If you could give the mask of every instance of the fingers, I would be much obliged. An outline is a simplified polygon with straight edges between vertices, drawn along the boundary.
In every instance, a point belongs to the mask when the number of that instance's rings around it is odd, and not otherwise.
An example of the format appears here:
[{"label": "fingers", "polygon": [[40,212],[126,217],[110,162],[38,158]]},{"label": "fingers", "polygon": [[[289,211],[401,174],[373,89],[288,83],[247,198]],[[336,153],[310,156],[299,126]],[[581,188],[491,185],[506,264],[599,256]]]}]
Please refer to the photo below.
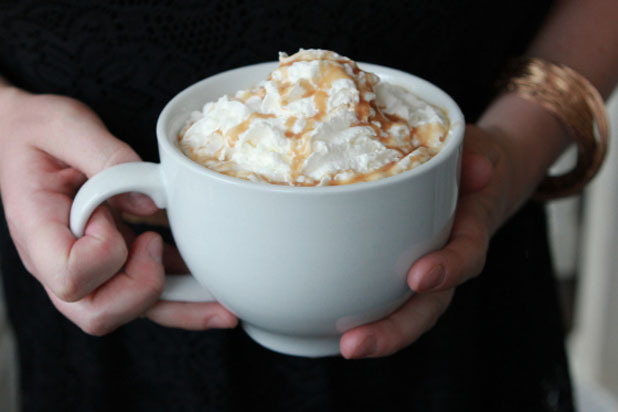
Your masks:
[{"label": "fingers", "polygon": [[[97,335],[103,334],[142,314],[157,302],[163,286],[162,244],[159,235],[146,234],[136,237],[121,226],[117,226],[107,207],[98,207],[85,227],[85,237],[75,239],[67,226],[71,204],[78,187],[89,177],[105,168],[123,162],[141,160],[130,147],[110,134],[97,116],[84,105],[72,99],[48,95],[36,96],[21,92],[12,96],[11,104],[6,106],[2,120],[3,135],[0,153],[0,182],[5,213],[11,234],[26,267],[43,284],[53,302],[67,317],[89,333]],[[186,326],[194,329],[211,324],[233,325],[236,321],[234,317],[218,305],[208,305],[201,308],[184,305],[182,310],[174,310],[170,305],[161,305],[158,312],[154,310],[152,317],[170,325]],[[146,215],[158,210],[153,202],[143,195],[130,194],[112,198],[109,203],[133,214]],[[166,251],[164,256],[179,268],[184,268],[172,252]],[[185,313],[184,318],[174,322],[168,314],[175,311]],[[8,110],[27,106],[29,110]]]},{"label": "fingers", "polygon": [[469,198],[461,201],[456,215],[451,237],[447,245],[441,250],[428,254],[415,263],[409,272],[408,283],[411,288],[418,293],[392,315],[380,321],[354,329],[343,336],[340,347],[343,356],[347,358],[358,358],[386,356],[397,351],[413,342],[433,326],[439,317],[449,305],[455,286],[478,274],[483,269],[489,237],[484,209],[470,194]]},{"label": "fingers", "polygon": [[450,240],[444,248],[423,257],[414,264],[408,273],[408,284],[412,290],[420,293],[450,289],[479,274],[484,266],[489,239],[485,209],[472,199],[461,200],[455,219]]},{"label": "fingers", "polygon": [[39,230],[35,230],[29,240],[30,258],[35,267],[35,276],[58,297],[65,301],[76,301],[89,294],[116,274],[125,263],[128,254],[127,247],[122,236],[116,228],[110,212],[104,207],[99,207],[93,215],[83,237],[76,240],[65,224],[58,222],[51,222],[43,225]]},{"label": "fingers", "polygon": [[487,186],[491,179],[493,171],[493,166],[490,160],[486,157],[478,153],[463,151],[462,158],[462,170],[466,171],[461,175],[461,186],[460,190],[462,195],[478,191]]},{"label": "fingers", "polygon": [[[139,160],[138,156],[124,143],[110,135],[96,115],[83,105],[71,99],[54,96],[33,96],[22,93],[15,103],[27,105],[29,110],[5,115],[6,132],[19,138],[4,140],[0,178],[6,215],[12,236],[26,267],[54,294],[64,301],[75,301],[88,294],[112,277],[123,265],[127,256],[127,247],[108,213],[103,207],[95,212],[86,228],[86,237],[76,240],[68,229],[68,218],[73,196],[86,177],[109,165],[123,161]],[[136,213],[148,213],[156,209],[151,200],[145,202],[138,196],[129,196],[129,203]],[[19,182],[11,176],[20,176]]]},{"label": "fingers", "polygon": [[[190,330],[204,330],[214,328],[232,328],[237,325],[238,319],[230,312],[218,303],[212,302],[205,302],[195,303],[167,301],[160,300],[145,312],[144,316],[157,323],[163,326],[174,327]],[[177,249],[171,245],[165,243],[162,258],[167,273],[182,274],[190,272],[186,266]]]},{"label": "fingers", "polygon": [[479,274],[484,266],[490,236],[503,219],[508,188],[508,166],[504,155],[492,136],[474,126],[468,126],[466,133],[466,154],[462,162],[462,191],[458,204],[450,239],[443,249],[429,254],[418,260],[411,269],[408,276],[408,283],[412,290],[421,293],[452,288]]},{"label": "fingers", "polygon": [[452,298],[453,289],[435,293],[415,295],[404,305],[385,319],[358,327],[346,332],[342,337],[340,343],[341,354],[348,359],[370,358],[390,355],[417,340],[422,334],[431,329],[448,306]]},{"label": "fingers", "polygon": [[450,240],[443,249],[426,255],[414,264],[408,275],[408,284],[417,294],[401,308],[389,317],[373,324],[357,328],[346,341],[342,340],[341,349],[344,356],[351,358],[386,356],[410,344],[432,327],[449,305],[455,287],[479,273],[484,266],[489,239],[488,219],[484,204],[477,199],[478,195],[472,194],[461,199],[455,219]]},{"label": "fingers", "polygon": [[408,275],[408,285],[418,293],[393,314],[383,320],[348,331],[342,338],[340,346],[343,357],[352,358],[386,356],[413,342],[433,325],[449,305],[455,287],[480,273],[484,265],[490,236],[505,216],[506,191],[509,187],[510,168],[503,149],[492,136],[477,127],[467,126],[462,162],[461,191],[450,239],[444,247],[419,259],[411,268]]},{"label": "fingers", "polygon": [[85,176],[74,169],[66,167],[43,152],[36,150],[31,150],[21,154],[31,167],[21,173],[20,183],[5,180],[2,185],[6,216],[13,239],[28,270],[51,291],[62,299],[69,301],[76,300],[84,296],[106,281],[120,269],[127,257],[127,247],[116,227],[108,210],[103,207],[97,208],[86,228],[85,237],[76,240],[68,227],[69,211],[76,183],[82,183]]},{"label": "fingers", "polygon": [[146,311],[145,316],[151,320],[163,326],[174,327],[191,330],[204,330],[214,328],[232,328],[236,326],[238,322],[237,318],[230,312],[218,303],[211,302],[197,303],[160,301]]},{"label": "fingers", "polygon": [[113,270],[111,277],[106,275],[108,280],[90,293],[74,301],[67,301],[50,288],[46,288],[54,305],[66,316],[87,333],[97,336],[106,334],[140,316],[144,316],[163,326],[181,328],[191,330],[204,330],[212,328],[228,328],[236,326],[237,320],[234,315],[217,303],[191,303],[158,301],[164,286],[165,269],[162,261],[175,253],[170,250],[165,251],[170,246],[164,245],[159,235],[151,232],[147,232],[135,238],[128,256],[124,269],[116,274]]},{"label": "fingers", "polygon": [[87,333],[98,336],[108,333],[142,314],[157,301],[164,287],[164,270],[162,262],[162,253],[163,245],[160,236],[149,231],[137,237],[131,248],[124,270],[111,278],[104,284],[89,295],[76,302],[65,302],[54,294],[50,294],[52,301],[58,309]]},{"label": "fingers", "polygon": [[489,143],[487,138],[478,132],[475,126],[467,125],[462,156],[461,193],[463,195],[481,190],[489,184],[493,175],[493,170],[498,158],[498,154],[493,144]]}]

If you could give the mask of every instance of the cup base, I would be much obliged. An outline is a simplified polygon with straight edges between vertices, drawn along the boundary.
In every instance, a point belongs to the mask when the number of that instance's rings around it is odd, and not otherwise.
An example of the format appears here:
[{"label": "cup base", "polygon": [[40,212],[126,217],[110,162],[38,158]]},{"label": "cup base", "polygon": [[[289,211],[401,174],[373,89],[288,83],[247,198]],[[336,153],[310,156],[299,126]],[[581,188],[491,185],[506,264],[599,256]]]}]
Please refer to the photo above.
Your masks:
[{"label": "cup base", "polygon": [[246,333],[255,341],[266,348],[276,352],[288,355],[307,357],[313,358],[318,357],[335,356],[340,355],[339,345],[340,335],[320,336],[316,337],[308,336],[294,336],[267,331],[243,321],[242,326]]}]

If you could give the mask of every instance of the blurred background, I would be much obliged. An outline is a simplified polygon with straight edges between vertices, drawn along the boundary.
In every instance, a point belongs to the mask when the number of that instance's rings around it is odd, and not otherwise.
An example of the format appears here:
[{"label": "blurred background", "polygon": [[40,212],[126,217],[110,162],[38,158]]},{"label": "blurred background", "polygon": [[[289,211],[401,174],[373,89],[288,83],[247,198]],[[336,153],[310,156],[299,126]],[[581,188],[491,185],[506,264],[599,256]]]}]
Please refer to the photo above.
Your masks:
[{"label": "blurred background", "polygon": [[[610,122],[610,151],[601,172],[581,197],[563,200],[548,205],[554,262],[560,282],[560,290],[564,308],[565,322],[569,331],[567,344],[571,361],[571,369],[576,385],[576,394],[581,405],[580,412],[605,411],[618,412],[618,89],[608,103],[607,109]],[[565,157],[564,162],[573,161]]]},{"label": "blurred background", "polygon": [[[563,306],[564,319],[568,332],[567,346],[571,360],[571,368],[574,382],[576,402],[580,412],[618,412],[618,94],[616,91],[608,104],[611,134],[609,154],[600,174],[581,196],[558,201],[548,204],[549,220],[553,256],[559,281],[559,291]],[[18,408],[16,392],[18,383],[16,367],[16,350],[10,326],[7,322],[0,282],[0,412],[16,412]],[[555,166],[556,170],[569,169],[573,163],[575,153],[567,153]]]}]

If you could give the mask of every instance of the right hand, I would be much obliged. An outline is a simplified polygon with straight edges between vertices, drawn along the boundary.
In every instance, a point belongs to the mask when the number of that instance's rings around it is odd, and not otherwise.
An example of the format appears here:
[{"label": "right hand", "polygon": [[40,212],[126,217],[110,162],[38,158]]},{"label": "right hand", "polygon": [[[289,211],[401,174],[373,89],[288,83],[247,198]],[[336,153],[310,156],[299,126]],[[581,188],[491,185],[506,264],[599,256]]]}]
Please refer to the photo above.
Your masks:
[{"label": "right hand", "polygon": [[176,270],[184,265],[174,248],[164,244],[160,236],[152,231],[135,236],[127,226],[114,218],[121,211],[143,216],[154,213],[157,209],[153,202],[144,195],[128,194],[115,197],[94,212],[86,227],[84,236],[76,240],[69,228],[69,215],[73,197],[85,180],[103,169],[119,163],[140,160],[137,154],[126,144],[112,136],[94,112],[74,99],[52,95],[33,95],[7,85],[0,85],[0,191],[10,233],[25,266],[42,284],[56,308],[88,334],[103,335],[140,316],[145,316],[162,325],[197,330],[219,327],[234,327],[238,320],[218,303],[195,303],[165,302],[159,300],[164,284],[165,266],[174,265]]}]

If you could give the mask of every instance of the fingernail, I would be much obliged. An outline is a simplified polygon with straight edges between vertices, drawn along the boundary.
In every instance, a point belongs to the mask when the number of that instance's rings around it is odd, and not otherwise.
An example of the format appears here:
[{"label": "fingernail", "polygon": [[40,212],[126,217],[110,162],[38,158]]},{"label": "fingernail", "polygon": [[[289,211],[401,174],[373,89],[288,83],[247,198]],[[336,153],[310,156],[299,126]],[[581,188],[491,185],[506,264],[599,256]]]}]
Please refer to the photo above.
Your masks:
[{"label": "fingernail", "polygon": [[353,352],[352,358],[362,358],[371,356],[375,354],[378,349],[377,344],[377,340],[374,335],[369,335],[359,344]]},{"label": "fingernail", "polygon": [[429,291],[436,288],[442,284],[446,275],[445,269],[443,265],[439,264],[434,266],[431,270],[422,277],[415,291],[418,292],[424,292]]},{"label": "fingernail", "polygon": [[147,247],[148,252],[152,259],[158,263],[161,263],[162,261],[163,244],[161,238],[157,236],[156,237],[152,239],[149,243]]},{"label": "fingernail", "polygon": [[206,324],[207,328],[229,328],[231,327],[230,323],[227,319],[223,318],[218,315],[213,315],[213,316],[209,318]]}]

